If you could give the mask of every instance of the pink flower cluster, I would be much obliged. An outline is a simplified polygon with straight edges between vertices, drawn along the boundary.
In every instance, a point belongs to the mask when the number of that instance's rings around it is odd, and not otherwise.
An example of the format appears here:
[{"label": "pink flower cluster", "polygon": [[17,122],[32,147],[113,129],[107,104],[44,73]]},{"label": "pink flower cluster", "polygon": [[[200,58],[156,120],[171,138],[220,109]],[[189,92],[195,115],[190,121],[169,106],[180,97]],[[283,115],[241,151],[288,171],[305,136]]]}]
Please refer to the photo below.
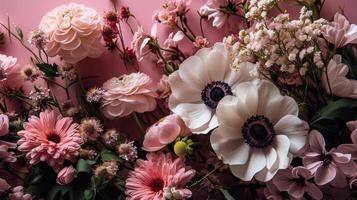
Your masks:
[{"label": "pink flower cluster", "polygon": [[177,18],[186,13],[190,4],[190,0],[170,0],[162,5],[164,9],[160,11],[156,11],[152,19],[160,23],[166,24],[174,27],[177,22]]}]

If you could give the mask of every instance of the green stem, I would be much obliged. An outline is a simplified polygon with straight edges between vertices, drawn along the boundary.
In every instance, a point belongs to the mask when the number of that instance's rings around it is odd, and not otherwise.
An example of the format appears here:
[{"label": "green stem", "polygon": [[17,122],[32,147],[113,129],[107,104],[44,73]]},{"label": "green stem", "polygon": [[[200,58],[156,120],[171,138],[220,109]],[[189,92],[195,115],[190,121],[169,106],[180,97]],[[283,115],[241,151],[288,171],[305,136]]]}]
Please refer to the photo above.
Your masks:
[{"label": "green stem", "polygon": [[219,167],[216,167],[208,173],[203,177],[197,181],[195,182],[191,185],[188,187],[190,188],[194,187],[200,183],[211,175],[219,169],[220,169],[221,166],[217,166]]},{"label": "green stem", "polygon": [[132,115],[137,126],[139,131],[140,131],[141,135],[143,135],[144,137],[145,133],[144,128],[142,126],[140,122],[139,117],[138,117],[136,112],[132,112],[134,113]]}]

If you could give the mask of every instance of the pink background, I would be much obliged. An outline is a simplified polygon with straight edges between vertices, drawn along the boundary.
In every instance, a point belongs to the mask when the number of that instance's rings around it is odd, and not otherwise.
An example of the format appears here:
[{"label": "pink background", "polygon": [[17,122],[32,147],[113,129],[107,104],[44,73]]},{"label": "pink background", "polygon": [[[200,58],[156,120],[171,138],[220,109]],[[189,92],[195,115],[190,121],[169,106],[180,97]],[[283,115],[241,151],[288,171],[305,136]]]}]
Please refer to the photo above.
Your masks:
[{"label": "pink background", "polygon": [[[112,9],[112,5],[110,0],[76,0],[72,1],[66,0],[0,0],[0,20],[6,24],[7,16],[10,16],[12,28],[16,25],[21,27],[26,38],[30,31],[36,29],[42,17],[48,12],[57,6],[73,2],[79,3],[95,9],[102,16],[104,12]],[[118,76],[124,73],[128,73],[119,58],[118,54],[107,51],[100,58],[96,59],[85,59],[78,64],[79,70],[83,76],[93,75],[99,77],[94,80],[85,83],[88,86],[97,85],[99,86],[108,79],[114,76]],[[165,0],[120,0],[117,4],[128,6],[139,22],[143,26],[145,31],[149,33],[152,23],[152,16],[156,10],[161,9],[161,5]],[[344,13],[351,23],[357,23],[357,0],[326,0],[322,15],[326,19],[331,20],[334,14],[339,11],[344,10]],[[17,57],[19,64],[27,64],[29,61],[29,54],[25,49],[21,47],[19,43],[13,39],[12,42],[6,41],[5,45],[0,46],[0,53]],[[207,0],[192,0],[191,10],[189,13],[189,22],[194,29],[195,33],[199,33],[199,18],[197,15],[197,11]],[[161,71],[149,57],[140,63],[140,71],[149,74],[154,80],[158,80],[161,76]],[[219,30],[212,28],[209,23],[205,22],[204,25],[205,31],[209,40],[212,43],[221,39],[225,35],[224,30]],[[172,30],[163,26],[159,26],[159,40],[163,41]],[[125,41],[129,47],[132,37],[128,28],[125,28],[126,34]],[[192,46],[186,40],[185,51],[192,52]],[[124,123],[111,123],[118,128]],[[132,21],[134,30],[136,30],[136,22]],[[297,0],[289,0],[291,6]],[[296,12],[296,9],[291,9]],[[238,29],[238,22],[236,27]]]}]

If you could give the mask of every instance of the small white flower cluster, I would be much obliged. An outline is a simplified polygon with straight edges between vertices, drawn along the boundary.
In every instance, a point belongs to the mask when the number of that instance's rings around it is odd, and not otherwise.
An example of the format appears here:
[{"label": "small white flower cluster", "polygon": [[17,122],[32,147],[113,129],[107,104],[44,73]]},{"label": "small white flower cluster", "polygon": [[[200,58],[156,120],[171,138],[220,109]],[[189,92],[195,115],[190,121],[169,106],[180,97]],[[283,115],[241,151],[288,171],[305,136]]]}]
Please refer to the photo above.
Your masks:
[{"label": "small white flower cluster", "polygon": [[46,99],[50,98],[49,95],[50,90],[46,88],[47,89],[45,89],[41,87],[37,87],[37,86],[32,90],[31,90],[29,94],[29,98],[34,102],[41,102]]},{"label": "small white flower cluster", "polygon": [[245,17],[250,21],[254,20],[258,20],[265,19],[268,13],[280,0],[250,0],[249,3],[248,10],[245,14]]},{"label": "small white flower cluster", "polygon": [[323,64],[321,60],[321,53],[317,45],[317,39],[321,34],[321,28],[324,23],[323,19],[314,21],[310,19],[312,12],[307,10],[304,6],[301,11],[299,20],[290,20],[289,14],[279,14],[271,23],[267,25],[263,22],[258,22],[249,30],[242,30],[239,34],[239,41],[233,47],[233,57],[236,57],[231,64],[232,69],[236,69],[239,65],[239,63],[247,61],[253,62],[257,62],[261,68],[266,69],[278,68],[281,72],[294,73],[299,72],[301,76],[304,76],[308,70],[308,67],[314,65],[318,68],[322,68]]}]

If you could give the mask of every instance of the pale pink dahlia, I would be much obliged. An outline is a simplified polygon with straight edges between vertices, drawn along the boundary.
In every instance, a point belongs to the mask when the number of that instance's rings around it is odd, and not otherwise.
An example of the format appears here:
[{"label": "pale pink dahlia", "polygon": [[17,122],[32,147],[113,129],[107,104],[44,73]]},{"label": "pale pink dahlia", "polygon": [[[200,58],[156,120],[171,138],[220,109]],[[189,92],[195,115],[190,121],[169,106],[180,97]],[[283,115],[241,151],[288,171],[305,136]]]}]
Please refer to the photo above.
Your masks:
[{"label": "pale pink dahlia", "polygon": [[64,160],[68,160],[73,161],[79,154],[81,145],[83,141],[78,129],[78,124],[74,123],[71,118],[66,118],[56,117],[54,111],[44,111],[46,112],[41,112],[39,117],[35,116],[31,116],[28,121],[24,125],[24,130],[18,132],[18,134],[21,138],[18,142],[18,151],[27,152],[26,157],[31,165],[36,164],[41,161],[45,161],[57,171],[62,167]]},{"label": "pale pink dahlia", "polygon": [[182,158],[178,158],[174,160],[171,158],[170,154],[154,154],[152,153],[147,155],[147,160],[137,160],[137,165],[134,171],[130,172],[129,176],[126,182],[126,194],[128,200],[140,200],[144,199],[148,200],[171,199],[187,199],[191,197],[191,191],[184,186],[188,183],[196,172],[192,169],[187,169]]}]

